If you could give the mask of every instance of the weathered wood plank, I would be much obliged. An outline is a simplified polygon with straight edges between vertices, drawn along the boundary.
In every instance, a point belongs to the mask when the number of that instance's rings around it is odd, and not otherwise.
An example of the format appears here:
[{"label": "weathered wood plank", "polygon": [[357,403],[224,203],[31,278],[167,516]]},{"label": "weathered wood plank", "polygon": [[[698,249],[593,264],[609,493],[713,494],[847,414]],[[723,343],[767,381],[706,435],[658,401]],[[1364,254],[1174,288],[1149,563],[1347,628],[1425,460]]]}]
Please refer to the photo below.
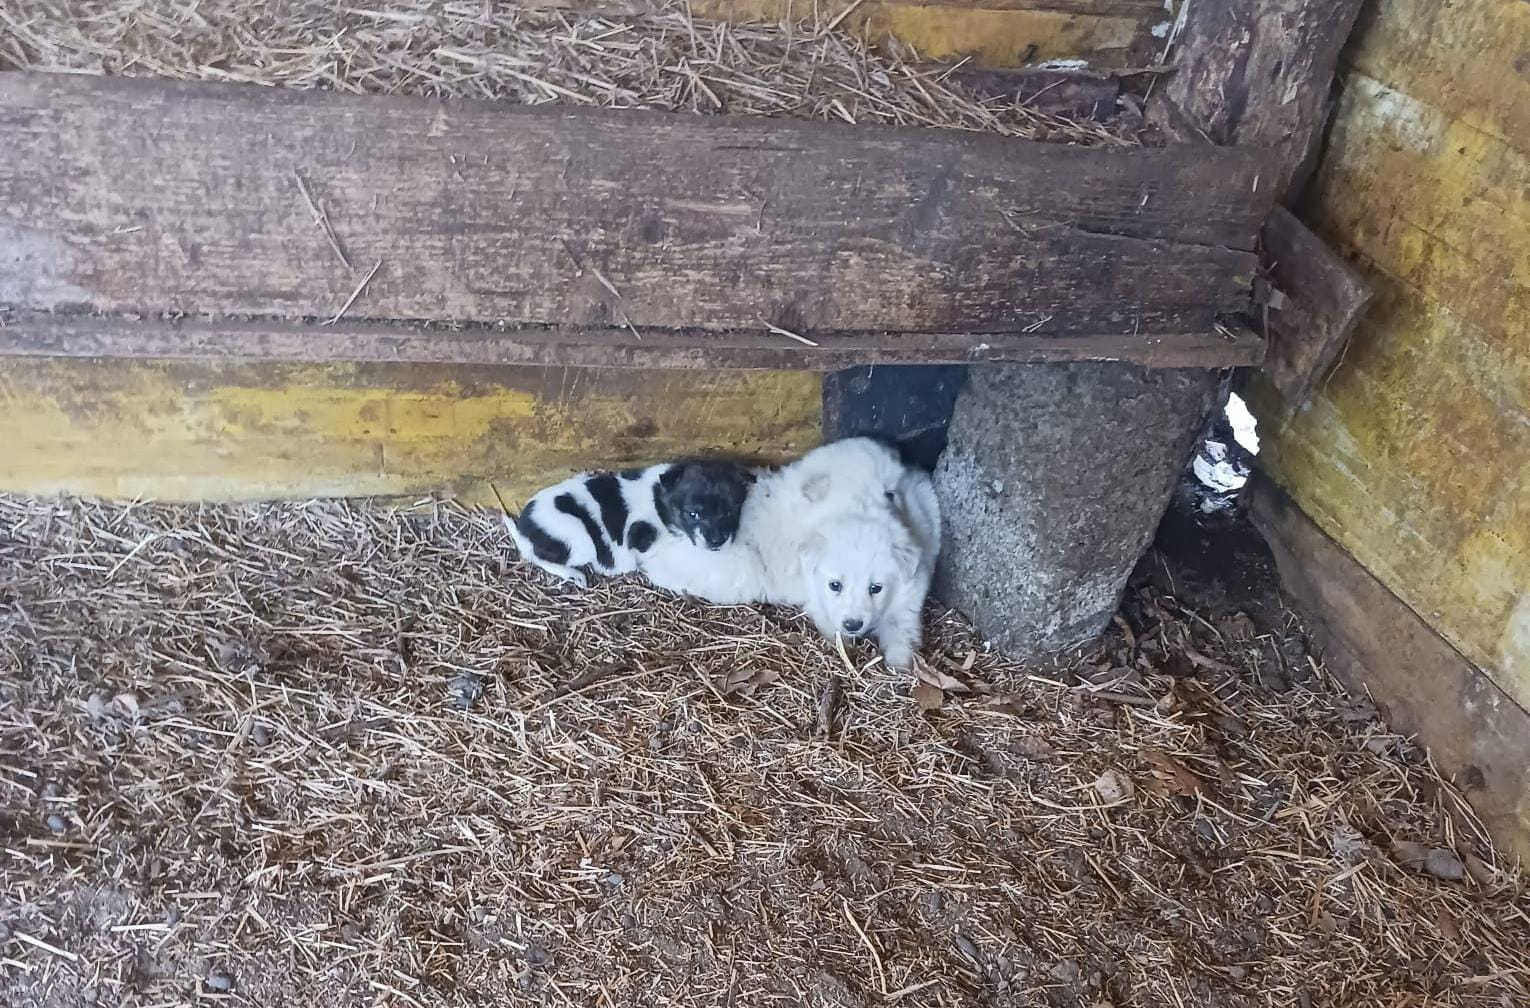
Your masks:
[{"label": "weathered wood plank", "polygon": [[[1384,272],[1417,292],[1418,314],[1431,313],[1435,305],[1491,335],[1498,346],[1525,346],[1530,315],[1530,132],[1510,143],[1468,121],[1354,70],[1347,77],[1321,172],[1313,181],[1306,203],[1306,215],[1313,228],[1364,269]],[[1482,75],[1471,87],[1480,92],[1493,77],[1506,78],[1513,72],[1502,62],[1479,68],[1468,55],[1470,39],[1451,38],[1453,53],[1461,54],[1461,77]],[[1470,386],[1473,353],[1456,349],[1450,363]],[[1425,330],[1410,322],[1399,322],[1408,342],[1425,342]],[[1530,4],[1518,36],[1525,51],[1530,51]],[[1477,12],[1496,6],[1486,0],[1470,4]],[[1388,21],[1405,16],[1401,11],[1389,13]],[[1411,59],[1411,49],[1395,58]]]},{"label": "weathered wood plank", "polygon": [[1248,330],[1223,328],[1206,333],[1111,335],[1010,334],[1000,343],[996,337],[938,333],[903,334],[896,337],[824,335],[810,348],[784,335],[755,331],[709,332],[590,327],[449,328],[379,322],[342,322],[331,326],[290,321],[170,321],[63,315],[31,315],[0,325],[0,356],[41,356],[311,361],[408,361],[424,363],[553,365],[688,369],[728,368],[829,371],[858,364],[953,363],[992,361],[1039,362],[1130,359],[1150,367],[1223,367],[1257,365],[1264,360],[1264,341]]},{"label": "weathered wood plank", "polygon": [[[13,255],[0,263],[0,300],[25,309],[327,318],[340,310],[371,263],[382,263],[350,310],[350,317],[672,329],[759,330],[772,323],[798,332],[1140,334],[1210,331],[1215,316],[1243,307],[1255,263],[1250,252],[1268,204],[1254,189],[1258,162],[1242,151],[1094,150],[943,131],[844,127],[830,124],[347,96],[225,85],[0,73],[0,241]],[[343,267],[299,189],[302,175],[357,270]]]},{"label": "weathered wood plank", "polygon": [[1370,301],[1373,291],[1358,272],[1284,208],[1277,207],[1264,228],[1262,250],[1270,269],[1269,281],[1277,293],[1266,316],[1269,351],[1265,366],[1266,376],[1292,407],[1305,404],[1317,384],[1335,363]]},{"label": "weathered wood plank", "polygon": [[[1507,105],[1476,106],[1472,95],[1530,96],[1530,84],[1514,68],[1515,54],[1530,51],[1530,5],[1506,5],[1498,0],[1464,0],[1439,11],[1411,2],[1379,4],[1350,51],[1365,70],[1349,70],[1320,171],[1303,203],[1307,222],[1361,272],[1376,294],[1337,366],[1304,409],[1291,408],[1270,390],[1251,385],[1250,405],[1261,419],[1261,464],[1320,527],[1520,705],[1530,710],[1530,469],[1530,174],[1530,157],[1496,135],[1505,130],[1528,148]],[[1418,55],[1426,37],[1436,48],[1427,62]]]},{"label": "weathered wood plank", "polygon": [[1358,16],[1363,0],[1195,0],[1188,10],[1175,61],[1178,68],[1159,91],[1159,110],[1165,126],[1193,128],[1215,144],[1252,146],[1270,151],[1264,181],[1284,203],[1296,196],[1310,174],[1321,135],[1330,112],[1330,90],[1342,48]]},{"label": "weathered wood plank", "polygon": [[1526,64],[1527,41],[1530,37],[1530,4],[1485,0],[1464,0],[1446,6],[1434,0],[1388,0],[1387,4],[1369,5],[1358,23],[1353,44],[1345,53],[1350,82],[1366,82],[1402,103],[1393,113],[1401,123],[1421,113],[1433,124],[1442,121],[1456,124],[1456,133],[1478,157],[1486,137],[1523,155],[1530,155],[1530,76]]},{"label": "weathered wood plank", "polygon": [[782,460],[820,443],[821,378],[815,373],[745,371],[692,372],[560,367],[446,367],[418,364],[315,364],[12,358],[0,364],[0,426],[8,443],[0,453],[0,491],[188,501],[448,494],[491,505],[490,481],[512,502],[587,466],[617,468],[698,451],[724,451]]}]

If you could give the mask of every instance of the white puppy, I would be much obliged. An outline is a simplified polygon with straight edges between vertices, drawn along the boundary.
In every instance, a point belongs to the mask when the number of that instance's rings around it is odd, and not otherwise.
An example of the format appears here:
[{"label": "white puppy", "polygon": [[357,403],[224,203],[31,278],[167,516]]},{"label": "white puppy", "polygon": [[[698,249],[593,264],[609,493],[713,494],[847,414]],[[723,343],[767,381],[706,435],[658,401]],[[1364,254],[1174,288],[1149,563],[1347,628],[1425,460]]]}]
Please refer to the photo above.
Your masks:
[{"label": "white puppy", "polygon": [[813,530],[803,545],[800,568],[802,607],[825,637],[876,637],[888,668],[909,669],[922,641],[921,611],[930,585],[939,548],[939,508],[930,476],[920,471],[907,470],[884,506],[833,513]]},{"label": "white puppy", "polygon": [[766,602],[803,607],[826,636],[877,636],[889,666],[907,668],[920,641],[919,615],[939,548],[938,504],[928,475],[903,466],[892,447],[868,438],[851,438],[825,445],[778,471],[760,474],[743,507],[737,537],[719,549],[705,552],[680,539],[662,540],[638,560],[640,569],[655,585],[723,604]]},{"label": "white puppy", "polygon": [[804,506],[808,515],[875,503],[878,497],[893,492],[907,469],[892,446],[869,437],[852,437],[835,441],[812,450],[780,471],[787,498],[800,493],[800,500],[792,503]]},{"label": "white puppy", "polygon": [[905,471],[892,447],[868,438],[848,438],[817,448],[777,471],[760,471],[743,505],[736,538],[705,557],[689,543],[660,540],[637,561],[640,569],[654,585],[722,604],[764,602],[801,605],[797,574],[803,545],[812,528],[831,514],[885,503]]}]

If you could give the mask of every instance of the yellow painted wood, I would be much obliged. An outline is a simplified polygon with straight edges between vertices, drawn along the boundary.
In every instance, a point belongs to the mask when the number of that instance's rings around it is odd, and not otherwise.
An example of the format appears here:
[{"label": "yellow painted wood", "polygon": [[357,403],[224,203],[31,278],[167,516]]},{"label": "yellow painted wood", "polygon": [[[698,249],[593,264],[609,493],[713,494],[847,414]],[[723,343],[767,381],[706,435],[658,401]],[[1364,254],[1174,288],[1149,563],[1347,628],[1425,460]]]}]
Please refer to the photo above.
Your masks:
[{"label": "yellow painted wood", "polygon": [[1052,59],[1084,58],[1097,67],[1120,67],[1130,63],[1129,47],[1151,27],[1140,20],[1122,17],[1080,15],[1051,11],[1003,10],[889,3],[868,18],[867,26],[873,33],[891,35],[911,45],[924,59],[949,60],[971,55],[978,65],[1003,68]]},{"label": "yellow painted wood", "polygon": [[1522,152],[1530,152],[1530,55],[1525,42],[1530,36],[1530,5],[1520,0],[1387,0],[1366,6],[1351,55],[1355,70],[1424,104],[1467,129],[1479,131]]},{"label": "yellow painted wood", "polygon": [[[856,5],[840,24],[874,41],[893,36],[929,60],[948,60],[971,56],[977,65],[1007,69],[1042,60],[1081,58],[1098,67],[1120,67],[1133,63],[1132,46],[1151,49],[1151,28],[1170,17],[1157,0],[972,0],[958,3],[868,2]],[[693,0],[692,9],[697,15],[732,21],[774,21],[789,17],[810,18],[815,8],[809,0]],[[829,19],[850,4],[824,2],[816,7]]]},{"label": "yellow painted wood", "polygon": [[1530,4],[1490,0],[1461,0],[1445,6],[1418,0],[1394,0],[1375,6],[1356,47],[1328,152],[1310,197],[1309,223],[1366,270],[1379,295],[1337,370],[1306,411],[1291,413],[1266,386],[1256,391],[1256,406],[1267,420],[1266,465],[1310,516],[1517,702],[1530,708],[1530,153]]},{"label": "yellow painted wood", "polygon": [[1524,330],[1530,315],[1530,243],[1525,232],[1530,213],[1530,155],[1425,103],[1359,72],[1349,74],[1327,158],[1314,183],[1315,228],[1491,334],[1506,339]]},{"label": "yellow painted wood", "polygon": [[[894,37],[928,60],[946,60],[971,57],[977,66],[1012,68],[1048,59],[1083,59],[1098,68],[1116,68],[1138,64],[1161,49],[1161,39],[1180,1],[1147,0],[860,0],[690,0],[694,16],[737,23],[786,21],[832,23],[877,43]],[[606,11],[646,9],[645,0],[529,0],[536,7],[571,7]]]},{"label": "yellow painted wood", "polygon": [[493,501],[486,484],[492,480],[513,507],[537,489],[583,467],[629,465],[705,449],[781,458],[809,448],[821,438],[821,379],[817,374],[793,372],[698,372],[516,367],[490,368],[377,365],[329,366],[152,361],[17,358],[0,361],[0,490],[36,494],[68,493],[121,498],[216,501],[346,495],[454,494],[475,502]]}]

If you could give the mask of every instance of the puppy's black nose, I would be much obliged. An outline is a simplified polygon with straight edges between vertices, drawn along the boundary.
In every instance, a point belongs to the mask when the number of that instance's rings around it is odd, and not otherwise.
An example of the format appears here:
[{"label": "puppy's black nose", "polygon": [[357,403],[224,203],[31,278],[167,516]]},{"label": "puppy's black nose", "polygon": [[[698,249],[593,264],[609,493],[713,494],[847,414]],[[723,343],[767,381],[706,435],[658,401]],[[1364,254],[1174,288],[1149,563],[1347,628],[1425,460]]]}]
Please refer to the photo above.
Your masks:
[{"label": "puppy's black nose", "polygon": [[855,633],[861,630],[864,625],[864,621],[859,619],[847,619],[842,622],[842,628],[848,633]]},{"label": "puppy's black nose", "polygon": [[714,549],[719,548],[727,542],[728,536],[715,533],[709,533],[704,536],[706,542],[709,548]]}]

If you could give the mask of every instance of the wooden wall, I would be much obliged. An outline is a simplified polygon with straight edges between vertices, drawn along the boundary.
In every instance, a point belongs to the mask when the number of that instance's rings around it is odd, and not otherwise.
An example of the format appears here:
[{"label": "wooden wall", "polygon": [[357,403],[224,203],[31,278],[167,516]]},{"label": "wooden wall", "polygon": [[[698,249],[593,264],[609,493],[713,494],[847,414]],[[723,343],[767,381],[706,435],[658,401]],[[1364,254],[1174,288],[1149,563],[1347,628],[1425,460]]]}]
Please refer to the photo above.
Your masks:
[{"label": "wooden wall", "polygon": [[810,372],[645,370],[612,368],[430,366],[417,364],[330,365],[14,358],[0,362],[0,426],[7,444],[0,452],[0,485],[42,494],[67,493],[122,498],[217,500],[352,495],[412,495],[443,491],[490,504],[489,479],[508,500],[521,500],[580,465],[622,466],[705,448],[772,457],[805,450],[820,439],[821,376]]},{"label": "wooden wall", "polygon": [[[1302,217],[1364,270],[1377,297],[1339,365],[1307,409],[1292,412],[1267,386],[1256,390],[1255,405],[1265,423],[1266,464],[1274,479],[1309,516],[1521,708],[1530,708],[1530,5],[1519,0],[1382,0],[1368,5],[1346,57],[1342,97],[1329,146]],[[1519,813],[1530,830],[1529,795]]]},{"label": "wooden wall", "polygon": [[[803,451],[821,438],[821,375],[806,372],[590,370],[532,367],[295,364],[0,358],[0,491],[219,500],[332,495],[458,493],[480,500],[490,479],[512,500],[578,467],[627,463],[695,450],[733,450],[779,457]],[[857,5],[844,21],[873,35],[894,34],[932,59],[972,55],[984,65],[1003,67],[1052,58],[1083,58],[1103,67],[1135,64],[1161,44],[1151,31],[1168,17],[1160,0],[875,0]],[[810,11],[795,0],[698,0],[695,13],[741,20]],[[594,0],[587,6],[611,8],[622,0]],[[848,5],[822,5],[829,16]]]}]

